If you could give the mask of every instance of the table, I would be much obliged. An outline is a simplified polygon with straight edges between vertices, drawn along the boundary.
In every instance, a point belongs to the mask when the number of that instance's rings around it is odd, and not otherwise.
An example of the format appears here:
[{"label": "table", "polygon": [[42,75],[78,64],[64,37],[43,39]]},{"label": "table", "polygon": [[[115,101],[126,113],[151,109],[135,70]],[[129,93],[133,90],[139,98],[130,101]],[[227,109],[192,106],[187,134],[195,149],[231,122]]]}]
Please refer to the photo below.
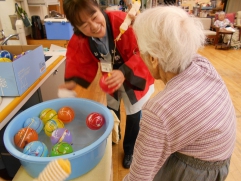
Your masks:
[{"label": "table", "polygon": [[[232,36],[234,32],[226,30],[227,29],[219,29],[219,31],[217,33],[216,40],[215,49],[228,49],[230,48]],[[229,40],[227,44],[223,43],[223,40],[225,35],[231,35]],[[222,40],[219,44],[218,40],[219,41],[220,34],[222,36]],[[219,46],[221,47],[218,47]]]},{"label": "table", "polygon": [[[106,150],[104,155],[102,159],[100,161],[97,166],[92,169],[92,170],[85,174],[80,177],[76,178],[70,181],[94,181],[98,180],[103,181],[112,181],[113,179],[112,159],[112,135],[111,133],[107,140]],[[29,176],[22,166],[21,166],[12,181],[33,181],[33,178]]]}]

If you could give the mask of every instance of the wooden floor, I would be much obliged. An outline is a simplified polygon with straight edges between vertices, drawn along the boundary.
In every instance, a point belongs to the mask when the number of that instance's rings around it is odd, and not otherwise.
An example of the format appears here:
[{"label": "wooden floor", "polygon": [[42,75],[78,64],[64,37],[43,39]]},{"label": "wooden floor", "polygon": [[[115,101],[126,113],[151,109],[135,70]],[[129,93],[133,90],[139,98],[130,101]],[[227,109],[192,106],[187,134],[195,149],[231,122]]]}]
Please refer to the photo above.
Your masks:
[{"label": "wooden floor", "polygon": [[[222,77],[227,86],[234,104],[236,112],[237,118],[237,136],[236,145],[232,156],[230,170],[227,181],[236,181],[241,180],[241,49],[237,50],[229,49],[231,50],[216,50],[213,45],[209,45],[199,50],[199,53],[204,56],[207,57],[217,70]],[[126,174],[130,170],[122,168],[123,150],[122,146],[123,138],[118,145],[113,145],[112,149],[113,151],[113,181],[121,181]],[[88,90],[78,89],[78,93],[80,96],[100,102],[106,105],[105,95],[100,89],[98,85],[99,73],[93,84],[89,88]],[[121,132],[124,136],[125,120],[125,114],[123,104],[121,107],[121,114],[122,118],[121,123]],[[164,88],[164,84],[160,81],[155,81],[155,92],[153,95]]]}]

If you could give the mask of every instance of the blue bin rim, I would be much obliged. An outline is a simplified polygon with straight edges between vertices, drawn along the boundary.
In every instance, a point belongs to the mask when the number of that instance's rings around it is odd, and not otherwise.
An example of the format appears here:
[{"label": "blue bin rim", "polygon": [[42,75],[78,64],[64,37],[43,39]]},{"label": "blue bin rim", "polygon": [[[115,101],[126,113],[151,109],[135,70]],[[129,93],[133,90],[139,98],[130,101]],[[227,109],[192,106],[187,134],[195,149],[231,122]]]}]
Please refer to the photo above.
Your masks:
[{"label": "blue bin rim", "polygon": [[29,110],[33,109],[40,104],[43,105],[47,104],[46,105],[50,102],[56,101],[58,102],[63,100],[64,99],[65,101],[72,100],[79,100],[85,102],[85,101],[90,102],[98,106],[100,106],[106,111],[108,120],[113,120],[113,121],[108,121],[108,125],[103,135],[100,136],[96,141],[82,149],[74,152],[73,153],[59,156],[51,157],[36,157],[27,155],[21,152],[14,147],[9,138],[10,131],[10,127],[14,124],[15,120],[22,114],[24,114],[24,111],[20,113],[15,117],[12,120],[6,128],[5,132],[4,133],[4,143],[6,148],[9,152],[12,155],[17,158],[21,161],[23,161],[31,163],[35,163],[36,161],[40,164],[43,164],[59,158],[67,159],[71,161],[72,160],[80,156],[82,156],[90,152],[95,149],[98,145],[102,144],[103,141],[107,142],[108,137],[112,131],[114,125],[114,119],[112,114],[108,108],[102,104],[99,103],[95,101],[83,98],[63,98],[59,99],[55,99],[43,102],[33,106],[25,110]]}]

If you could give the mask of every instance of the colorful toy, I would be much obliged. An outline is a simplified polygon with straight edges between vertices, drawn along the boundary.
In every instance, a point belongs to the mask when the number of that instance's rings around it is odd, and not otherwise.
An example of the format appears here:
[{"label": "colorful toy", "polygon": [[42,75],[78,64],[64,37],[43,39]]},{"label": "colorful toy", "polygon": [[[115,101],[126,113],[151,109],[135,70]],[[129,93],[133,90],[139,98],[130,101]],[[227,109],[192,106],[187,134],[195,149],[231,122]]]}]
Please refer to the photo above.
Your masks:
[{"label": "colorful toy", "polygon": [[58,126],[58,128],[64,128],[64,122],[63,124],[62,120],[60,120],[56,115],[55,117],[50,120],[52,120],[56,121]]},{"label": "colorful toy", "polygon": [[50,137],[53,131],[59,128],[63,128],[64,126],[64,124],[62,124],[57,120],[52,120],[54,119],[50,120],[45,124],[44,129],[46,135]]},{"label": "colorful toy", "polygon": [[37,117],[31,117],[33,118],[28,118],[24,123],[23,127],[29,127],[33,129],[38,133],[40,133],[43,128],[43,123],[41,119]]},{"label": "colorful toy", "polygon": [[19,58],[23,56],[24,54],[25,56],[25,52],[22,52],[22,53],[18,55],[14,55],[13,60],[14,61]]},{"label": "colorful toy", "polygon": [[71,164],[69,160],[65,160],[61,158],[57,159],[56,159],[50,162],[39,175],[38,178],[33,180],[34,181],[64,181],[71,173]]},{"label": "colorful toy", "polygon": [[68,143],[64,142],[60,142],[60,143],[55,144],[51,150],[50,156],[58,156],[68,154],[73,152],[73,150],[72,146]]},{"label": "colorful toy", "polygon": [[0,58],[10,58],[8,59],[13,60],[13,55],[9,52],[5,50],[1,50],[3,51],[0,51]]},{"label": "colorful toy", "polygon": [[116,89],[115,87],[113,88],[109,88],[107,84],[105,83],[105,79],[110,76],[111,76],[110,73],[104,73],[101,78],[99,82],[99,84],[102,90],[107,93],[109,94],[113,93]]},{"label": "colorful toy", "polygon": [[57,115],[59,119],[63,121],[64,123],[68,123],[72,121],[74,119],[75,115],[75,114],[74,110],[70,107],[66,107],[68,106],[60,108]]},{"label": "colorful toy", "polygon": [[60,142],[68,142],[66,143],[72,144],[72,135],[68,129],[64,128],[60,128],[55,130],[52,132],[51,138],[50,138],[53,145]]},{"label": "colorful toy", "polygon": [[8,58],[0,58],[0,62],[13,62]]},{"label": "colorful toy", "polygon": [[94,113],[89,114],[86,119],[86,124],[89,128],[93,130],[97,130],[101,128],[104,125],[105,121],[104,117],[100,113],[92,112]]},{"label": "colorful toy", "polygon": [[47,157],[48,155],[48,150],[46,146],[43,142],[39,141],[35,141],[28,143],[23,150],[23,153],[31,156],[42,157]]},{"label": "colorful toy", "polygon": [[13,60],[14,61],[22,56],[23,55],[14,55]]},{"label": "colorful toy", "polygon": [[42,121],[43,121],[44,125],[50,120],[56,116],[57,116],[57,112],[53,109],[49,108],[44,109],[42,112],[41,110],[40,116],[39,116]]},{"label": "colorful toy", "polygon": [[15,134],[14,138],[14,142],[17,147],[22,149],[29,143],[33,141],[37,141],[38,139],[38,134],[34,129],[27,127],[28,128],[23,128],[18,131],[17,134]]},{"label": "colorful toy", "polygon": [[24,52],[26,54],[27,54],[33,50],[26,50],[28,51]]},{"label": "colorful toy", "polygon": [[[116,39],[114,40],[116,41],[120,40],[121,35],[124,34],[124,33],[128,28],[130,25],[132,21],[132,19],[128,16],[130,15],[126,15],[124,22],[121,24],[120,29],[119,27],[120,32]],[[132,6],[128,13],[129,14],[133,15],[134,17],[138,12],[139,10],[141,5],[141,1],[139,0],[132,0]]]}]

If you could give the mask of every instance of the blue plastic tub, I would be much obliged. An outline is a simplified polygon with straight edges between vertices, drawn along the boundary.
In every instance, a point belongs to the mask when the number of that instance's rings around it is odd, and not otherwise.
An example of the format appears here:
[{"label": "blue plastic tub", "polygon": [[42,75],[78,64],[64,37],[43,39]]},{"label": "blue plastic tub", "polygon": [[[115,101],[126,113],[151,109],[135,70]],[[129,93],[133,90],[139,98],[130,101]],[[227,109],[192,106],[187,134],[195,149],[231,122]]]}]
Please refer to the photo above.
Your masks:
[{"label": "blue plastic tub", "polygon": [[73,34],[73,27],[71,25],[67,20],[68,19],[61,19],[47,18],[49,19],[44,19],[46,32],[47,39],[54,40],[70,40]]},{"label": "blue plastic tub", "polygon": [[[45,168],[48,163],[58,157],[39,157],[29,156],[24,154],[19,150],[15,146],[13,139],[15,134],[22,128],[24,122],[27,118],[35,116],[39,116],[41,111],[46,108],[51,108],[57,110],[64,106],[69,106],[73,108],[75,112],[75,119],[70,123],[65,125],[66,128],[69,129],[73,136],[73,146],[74,152],[70,154],[64,155],[59,157],[66,159],[67,159],[71,162],[72,172],[68,179],[73,179],[78,177],[86,173],[95,167],[99,162],[103,156],[106,148],[107,138],[110,134],[113,128],[113,117],[110,111],[103,105],[99,103],[90,100],[78,98],[63,98],[48,101],[41,103],[27,109],[19,114],[10,122],[5,131],[4,136],[4,142],[5,146],[11,155],[19,159],[21,163],[29,175],[34,178],[38,177],[39,173]],[[85,120],[88,114],[93,112],[97,112],[102,114],[105,119],[105,123],[101,129],[97,130],[90,130],[86,125]],[[47,146],[50,152],[51,147],[52,147],[51,143],[50,138],[46,136],[43,129],[39,135],[39,140],[44,142]]]}]

